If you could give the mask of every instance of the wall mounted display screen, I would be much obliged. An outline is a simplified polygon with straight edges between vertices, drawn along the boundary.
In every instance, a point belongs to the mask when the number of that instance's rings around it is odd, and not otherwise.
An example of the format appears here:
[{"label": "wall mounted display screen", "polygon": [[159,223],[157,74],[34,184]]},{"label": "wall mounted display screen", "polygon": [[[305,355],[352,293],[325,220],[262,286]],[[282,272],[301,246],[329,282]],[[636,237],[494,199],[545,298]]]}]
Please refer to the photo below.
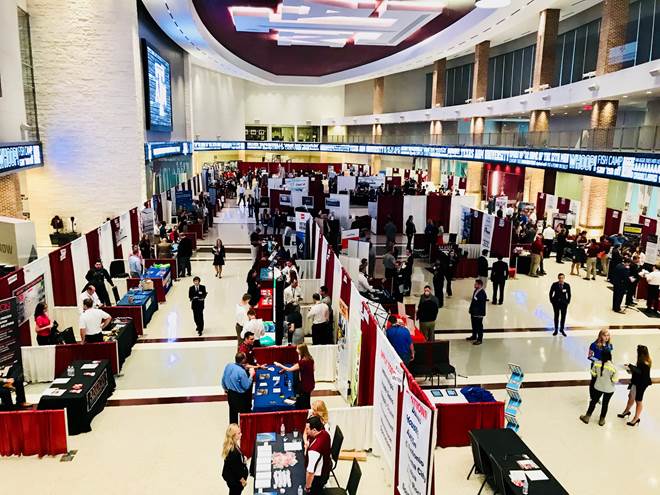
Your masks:
[{"label": "wall mounted display screen", "polygon": [[172,115],[171,92],[170,64],[148,43],[142,38],[142,50],[145,92],[146,116],[147,129],[155,131],[162,131],[166,132],[172,130]]},{"label": "wall mounted display screen", "polygon": [[42,151],[40,143],[26,144],[21,144],[12,145],[0,145],[0,175],[8,172],[22,170],[43,165]]}]

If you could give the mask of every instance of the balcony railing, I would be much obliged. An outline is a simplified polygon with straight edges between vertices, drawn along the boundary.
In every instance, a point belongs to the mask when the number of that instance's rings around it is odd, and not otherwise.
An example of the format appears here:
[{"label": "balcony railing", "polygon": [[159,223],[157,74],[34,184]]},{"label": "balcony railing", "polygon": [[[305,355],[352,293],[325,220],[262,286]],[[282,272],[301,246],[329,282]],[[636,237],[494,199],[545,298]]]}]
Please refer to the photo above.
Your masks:
[{"label": "balcony railing", "polygon": [[640,152],[653,152],[660,151],[660,126],[641,126],[639,127],[626,127],[587,129],[568,131],[524,132],[512,132],[508,131],[482,134],[461,133],[433,135],[408,135],[398,134],[394,135],[374,136],[370,134],[354,134],[350,133],[346,136],[327,136],[327,142],[334,143],[417,144],[426,144],[448,146],[475,146],[523,148],[570,149]]}]

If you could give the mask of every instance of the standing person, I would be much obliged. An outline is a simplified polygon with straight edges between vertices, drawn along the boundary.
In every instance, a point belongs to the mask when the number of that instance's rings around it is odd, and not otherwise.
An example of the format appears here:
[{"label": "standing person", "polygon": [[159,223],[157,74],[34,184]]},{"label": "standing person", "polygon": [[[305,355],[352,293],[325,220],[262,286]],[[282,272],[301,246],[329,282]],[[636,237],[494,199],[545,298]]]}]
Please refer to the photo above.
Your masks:
[{"label": "standing person", "polygon": [[407,249],[412,251],[412,247],[414,236],[416,233],[416,227],[413,220],[413,216],[411,214],[406,221],[405,231],[407,238]]},{"label": "standing person", "polygon": [[386,237],[386,247],[391,248],[395,246],[396,238],[397,228],[391,216],[388,216],[387,222],[384,227],[384,233]]},{"label": "standing person", "polygon": [[312,345],[332,344],[331,331],[328,327],[329,313],[328,306],[322,302],[319,294],[316,293],[312,296],[314,303],[309,310],[307,317],[312,320]]},{"label": "standing person", "polygon": [[620,313],[625,313],[625,309],[620,308],[628,289],[629,279],[629,272],[630,260],[627,258],[613,268],[611,276],[611,281],[613,285],[613,302],[612,307],[613,311]]},{"label": "standing person", "polygon": [[637,361],[635,365],[631,364],[626,365],[626,369],[631,375],[631,381],[628,388],[630,389],[628,401],[625,409],[623,413],[617,415],[620,419],[629,416],[633,403],[636,405],[634,418],[626,424],[633,427],[640,423],[640,418],[643,408],[643,398],[645,390],[651,383],[650,371],[652,363],[647,347],[643,345],[637,345]]},{"label": "standing person", "polygon": [[660,293],[660,264],[655,264],[651,273],[645,273],[644,277],[647,282],[647,309],[654,311],[656,313],[658,313],[658,297]]},{"label": "standing person", "polygon": [[138,244],[143,261],[144,260],[149,259],[153,257],[152,251],[151,242],[147,234],[143,234]]},{"label": "standing person", "polygon": [[322,495],[325,486],[329,478],[330,471],[332,466],[331,455],[331,439],[322,422],[318,416],[310,416],[307,420],[307,436],[310,442],[307,450],[306,459],[306,476],[305,489],[308,494],[313,495]]},{"label": "standing person", "polygon": [[473,341],[473,345],[481,345],[483,340],[483,321],[486,314],[486,303],[487,299],[486,294],[483,288],[483,284],[480,279],[476,279],[474,283],[474,290],[469,308],[469,312],[471,319],[472,335],[465,340]]},{"label": "standing person", "polygon": [[93,301],[90,299],[86,299],[83,303],[83,312],[79,318],[79,325],[81,341],[83,343],[96,343],[104,341],[102,331],[111,321],[111,316],[103,310],[93,307]]},{"label": "standing person", "polygon": [[222,382],[222,386],[228,399],[230,423],[234,423],[238,424],[239,413],[246,413],[251,411],[250,396],[252,383],[255,373],[253,368],[245,369],[246,357],[244,353],[238,352],[235,356],[235,362],[226,365],[223,373]]},{"label": "standing person", "polygon": [[243,202],[243,206],[245,207],[246,206],[245,189],[244,184],[242,183],[241,182],[237,190],[239,198],[238,199],[237,203],[237,207],[240,206],[241,202]]},{"label": "standing person", "polygon": [[[603,329],[599,331],[596,341],[591,343],[588,352],[588,358],[591,363],[591,369],[597,361],[602,361],[602,352],[607,351],[612,352],[613,348],[609,331],[608,329]],[[596,377],[592,375],[590,386],[591,395],[593,396],[594,392],[594,384],[596,380]]]},{"label": "standing person", "polygon": [[567,233],[564,227],[560,226],[559,230],[555,238],[556,252],[556,263],[563,264],[564,253],[567,241]]},{"label": "standing person", "polygon": [[626,307],[632,307],[638,304],[634,301],[634,297],[636,293],[637,286],[641,276],[640,275],[642,268],[642,263],[638,255],[634,255],[631,263],[629,269],[629,281],[628,286],[626,292]]},{"label": "standing person", "polygon": [[47,313],[48,307],[46,303],[41,303],[41,302],[36,305],[34,315],[37,338],[37,342],[39,346],[51,344],[51,329],[54,327]]},{"label": "standing person", "polygon": [[298,362],[288,367],[277,362],[273,363],[284,371],[291,372],[298,372],[298,376],[296,386],[297,397],[296,402],[296,409],[310,409],[311,405],[310,402],[311,394],[315,387],[315,383],[314,370],[315,372],[314,360],[310,353],[306,344],[302,343],[297,346],[297,351],[299,358]]},{"label": "standing person", "polygon": [[424,335],[428,343],[434,341],[434,335],[435,325],[439,309],[439,301],[431,292],[430,286],[426,285],[418,303],[417,314],[420,330]]},{"label": "standing person", "polygon": [[545,228],[543,229],[542,233],[544,248],[544,257],[546,258],[550,257],[556,233],[550,224],[547,224]]},{"label": "standing person", "polygon": [[253,263],[256,263],[258,260],[259,252],[261,245],[261,230],[257,227],[254,232],[250,234],[251,258]]},{"label": "standing person", "polygon": [[114,288],[114,284],[107,270],[103,266],[102,262],[99,258],[95,263],[94,267],[89,270],[86,275],[86,280],[94,286],[96,290],[96,293],[103,305],[110,306],[111,303],[105,283],[106,280]]},{"label": "standing person", "polygon": [[292,303],[299,304],[302,299],[302,293],[299,287],[299,282],[297,278],[294,278],[291,283],[283,292],[283,300],[285,305]]},{"label": "standing person", "polygon": [[128,257],[129,273],[131,278],[140,278],[144,270],[143,266],[143,262],[141,257],[139,247],[135,246],[132,251],[132,254]]},{"label": "standing person", "polygon": [[87,283],[82,292],[78,295],[78,308],[81,314],[84,309],[83,304],[86,299],[91,299],[93,303],[93,307],[100,308],[102,304],[96,292],[95,286],[90,283]]},{"label": "standing person", "polygon": [[259,302],[261,298],[260,284],[258,279],[259,271],[256,262],[248,273],[246,280],[247,284],[247,292],[251,297],[249,303],[250,306],[255,307]]},{"label": "standing person", "polygon": [[559,330],[562,335],[567,336],[564,330],[567,310],[567,308],[571,300],[571,289],[569,284],[565,282],[565,275],[561,272],[558,276],[558,280],[551,285],[549,296],[550,301],[553,307],[554,317],[554,329],[553,336],[556,336]]},{"label": "standing person", "polygon": [[183,236],[180,240],[177,251],[177,262],[179,274],[180,277],[191,276],[191,259],[193,252],[193,244],[192,239],[187,236]]},{"label": "standing person", "polygon": [[243,341],[245,339],[246,335],[251,334],[254,336],[256,345],[259,346],[261,338],[265,336],[265,328],[262,320],[256,318],[256,311],[251,308],[247,312],[248,321],[244,324],[242,332],[240,337]]},{"label": "standing person", "polygon": [[222,457],[224,461],[222,473],[222,477],[229,489],[229,495],[240,495],[247,484],[247,480],[249,473],[245,458],[240,449],[240,443],[242,435],[240,428],[236,423],[231,423],[226,430],[222,453]]},{"label": "standing person", "polygon": [[216,273],[216,277],[222,278],[222,273],[226,255],[225,249],[221,239],[217,238],[212,250],[214,256],[213,263]]},{"label": "standing person", "polygon": [[439,230],[434,223],[432,219],[429,219],[425,228],[424,234],[426,239],[427,248],[430,255],[433,245],[435,245],[437,240]]},{"label": "standing person", "polygon": [[411,335],[409,329],[399,324],[395,316],[391,315],[388,319],[390,327],[386,329],[386,337],[392,346],[406,366],[414,359],[414,347]]},{"label": "standing person", "polygon": [[394,253],[394,248],[389,247],[387,250],[382,259],[384,270],[384,276],[386,285],[388,290],[392,291],[392,281],[396,272],[396,257]]},{"label": "standing person", "polygon": [[296,304],[290,304],[285,306],[285,322],[288,335],[288,342],[291,344],[296,345],[304,343],[303,319],[300,310],[300,306]]},{"label": "standing person", "polygon": [[452,288],[451,284],[455,273],[456,268],[460,260],[457,246],[453,246],[455,247],[448,253],[448,259],[447,268],[445,273],[446,287],[446,293],[447,297],[452,297]]},{"label": "standing person", "polygon": [[581,245],[574,241],[572,251],[572,259],[571,270],[570,274],[580,276],[580,270],[582,265],[586,260],[586,251]]},{"label": "standing person", "polygon": [[235,328],[239,346],[242,342],[241,335],[244,327],[248,320],[248,316],[247,313],[250,308],[249,302],[251,299],[251,295],[246,293],[242,297],[238,304],[236,306],[235,315],[236,321]]},{"label": "standing person", "polygon": [[201,280],[197,275],[193,279],[193,284],[189,289],[189,299],[190,301],[197,333],[201,336],[204,329],[204,318],[203,314],[205,302],[204,301],[207,295],[206,287],[200,284]]},{"label": "standing person", "polygon": [[486,290],[487,286],[489,266],[488,259],[488,250],[484,249],[481,254],[477,260],[477,278],[481,280],[483,289]]},{"label": "standing person", "polygon": [[580,417],[581,422],[588,424],[598,402],[603,398],[599,420],[599,426],[604,426],[609,403],[615,389],[615,385],[618,380],[617,371],[612,361],[611,351],[607,350],[603,350],[601,356],[601,360],[597,361],[591,369],[591,376],[595,378],[592,391],[590,389],[590,402],[586,414]]},{"label": "standing person", "polygon": [[595,280],[596,278],[597,258],[600,248],[598,244],[595,239],[592,239],[587,247],[586,270],[586,275],[585,280]]},{"label": "standing person", "polygon": [[[319,288],[319,293],[321,297],[321,301],[327,305],[329,313],[328,323],[332,326],[334,322],[334,317],[332,307],[332,300],[329,294],[328,287],[324,285]],[[360,276],[358,273],[358,278]]]},{"label": "standing person", "polygon": [[543,244],[541,234],[535,236],[535,238],[531,245],[530,252],[531,250],[531,264],[530,269],[529,276],[534,277],[538,277],[538,273],[540,269],[542,256],[543,256],[544,245]]},{"label": "standing person", "polygon": [[441,250],[437,259],[432,267],[434,292],[435,295],[438,300],[438,304],[439,308],[442,308],[444,304],[444,285],[447,267],[446,268],[447,260],[447,256]]},{"label": "standing person", "polygon": [[[491,280],[493,284],[493,290],[492,303],[502,305],[503,302],[505,283],[508,278],[509,267],[505,261],[504,263],[502,255],[497,255],[497,260],[493,265],[491,269]],[[499,293],[499,300],[498,297],[498,291]]]}]

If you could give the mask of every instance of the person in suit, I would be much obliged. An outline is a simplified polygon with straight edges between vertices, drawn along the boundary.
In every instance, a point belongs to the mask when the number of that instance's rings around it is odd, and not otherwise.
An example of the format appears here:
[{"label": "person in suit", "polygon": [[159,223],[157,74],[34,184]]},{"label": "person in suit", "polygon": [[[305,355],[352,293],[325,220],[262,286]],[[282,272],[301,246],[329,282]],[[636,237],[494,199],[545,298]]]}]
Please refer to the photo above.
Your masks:
[{"label": "person in suit", "polygon": [[229,489],[229,495],[240,495],[247,484],[248,473],[248,469],[245,458],[240,449],[240,443],[242,434],[239,426],[235,423],[231,423],[226,430],[225,438],[223,446],[222,455],[224,462],[222,473],[222,477],[225,481]]},{"label": "person in suit", "polygon": [[200,277],[196,276],[193,279],[193,285],[189,289],[189,298],[191,302],[191,306],[196,327],[196,331],[200,337],[202,335],[204,328],[204,319],[203,315],[204,307],[204,301],[207,295],[206,287],[200,284]]},{"label": "person in suit", "polygon": [[634,299],[639,281],[641,277],[640,272],[642,271],[643,265],[638,255],[633,255],[632,260],[629,267],[629,281],[628,286],[626,292],[626,307],[633,307],[637,305]]},{"label": "person in suit", "polygon": [[484,249],[481,253],[481,256],[477,260],[477,278],[482,281],[482,286],[484,290],[487,288],[488,275],[489,267],[488,258],[487,258],[489,251]]},{"label": "person in suit", "polygon": [[611,276],[611,281],[613,285],[613,302],[612,307],[613,311],[620,313],[625,313],[625,310],[621,308],[624,296],[626,295],[628,289],[630,273],[629,269],[630,265],[630,260],[627,258],[615,266]]},{"label": "person in suit", "polygon": [[[503,257],[498,254],[497,261],[491,266],[491,274],[490,278],[493,285],[493,292],[492,303],[502,305],[503,301],[505,282],[508,278],[508,267],[507,263],[503,261]],[[498,291],[499,293],[499,300],[498,297]]]},{"label": "person in suit", "polygon": [[565,276],[563,273],[559,273],[557,282],[554,282],[551,286],[549,294],[549,298],[552,305],[554,313],[554,330],[553,335],[556,336],[559,330],[562,335],[566,336],[564,330],[567,308],[571,300],[571,292],[570,285],[565,282]]},{"label": "person in suit", "polygon": [[474,283],[474,291],[469,308],[469,312],[471,319],[472,335],[465,339],[469,341],[472,341],[473,345],[481,345],[483,338],[483,320],[486,314],[486,307],[487,297],[481,279],[476,279]]},{"label": "person in suit", "polygon": [[188,237],[182,237],[179,243],[177,251],[177,262],[179,274],[178,275],[182,278],[191,275],[191,265],[190,260],[192,256],[193,252],[193,244],[192,240]]}]

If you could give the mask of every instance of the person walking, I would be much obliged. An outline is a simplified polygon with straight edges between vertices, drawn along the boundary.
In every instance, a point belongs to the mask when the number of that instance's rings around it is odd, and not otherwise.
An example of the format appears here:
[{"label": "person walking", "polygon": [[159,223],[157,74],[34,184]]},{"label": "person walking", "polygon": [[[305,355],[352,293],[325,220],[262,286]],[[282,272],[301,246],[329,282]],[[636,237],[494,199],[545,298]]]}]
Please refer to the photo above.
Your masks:
[{"label": "person walking", "polygon": [[600,415],[598,424],[602,427],[605,423],[605,418],[607,414],[609,403],[615,389],[615,385],[618,380],[617,371],[612,361],[611,351],[607,350],[603,350],[601,354],[601,359],[595,363],[591,370],[591,376],[595,378],[593,390],[590,390],[590,402],[587,411],[585,415],[580,416],[580,420],[586,424],[588,424],[597,404],[602,396],[602,402]]},{"label": "person walking", "polygon": [[392,248],[395,246],[396,238],[397,228],[391,216],[388,215],[387,222],[384,226],[383,230],[386,237],[386,248]]},{"label": "person walking", "polygon": [[483,289],[486,290],[487,286],[489,266],[488,260],[487,256],[488,256],[489,251],[484,249],[481,254],[477,260],[477,278],[481,280],[482,282]]},{"label": "person walking", "polygon": [[201,280],[197,275],[193,279],[193,284],[189,289],[189,299],[190,301],[197,333],[201,336],[204,329],[204,318],[203,314],[205,302],[204,301],[207,295],[206,287],[200,284]]},{"label": "person walking", "polygon": [[226,430],[222,453],[222,457],[224,461],[222,473],[222,477],[226,483],[229,489],[229,495],[240,495],[247,484],[247,480],[249,473],[246,460],[240,449],[240,444],[242,436],[242,432],[236,423],[231,423]]},{"label": "person walking", "polygon": [[571,270],[570,274],[580,276],[580,270],[583,264],[586,260],[586,251],[581,245],[574,241],[572,251],[572,259]]},{"label": "person walking", "polygon": [[241,183],[238,188],[237,190],[239,198],[238,199],[237,203],[237,207],[239,207],[242,201],[244,208],[246,205],[245,188],[243,183]]},{"label": "person walking", "polygon": [[396,272],[396,257],[394,253],[394,248],[388,248],[382,259],[384,270],[384,275],[386,288],[392,292],[392,282]]},{"label": "person walking", "polygon": [[553,307],[554,317],[554,329],[553,336],[557,336],[558,330],[563,336],[567,336],[564,331],[567,309],[568,306],[571,300],[571,289],[569,284],[565,282],[565,275],[561,272],[558,276],[558,280],[551,285],[549,296],[550,301]]},{"label": "person walking", "polygon": [[[508,274],[509,268],[507,263],[503,261],[503,257],[498,254],[497,261],[492,265],[491,272],[491,281],[493,285],[493,290],[492,303],[502,305],[503,303],[505,283],[508,278]],[[499,293],[499,300],[498,297],[498,291]]]},{"label": "person walking", "polygon": [[472,335],[465,340],[472,341],[473,345],[481,345],[483,340],[483,331],[484,333],[483,323],[486,313],[486,305],[487,299],[486,294],[483,288],[483,284],[480,279],[476,279],[474,283],[474,290],[469,308],[469,312],[471,319]]},{"label": "person walking", "polygon": [[235,356],[235,362],[226,364],[221,383],[228,400],[229,410],[229,422],[238,424],[239,413],[243,413],[250,412],[251,408],[250,400],[252,383],[255,373],[254,368],[251,367],[246,369],[246,355],[239,351]]},{"label": "person walking", "polygon": [[540,269],[542,256],[543,256],[544,245],[543,244],[541,234],[537,234],[535,238],[531,245],[530,251],[531,253],[531,260],[529,276],[534,277],[538,277],[538,273]]},{"label": "person walking", "polygon": [[430,286],[426,285],[418,303],[417,314],[419,322],[419,327],[427,342],[434,342],[434,335],[435,325],[439,309],[439,302],[436,296],[432,295]]},{"label": "person walking", "polygon": [[297,372],[296,389],[297,394],[296,403],[296,409],[310,409],[311,405],[310,401],[311,395],[315,387],[315,375],[314,377],[315,367],[314,360],[310,353],[306,344],[302,343],[296,347],[299,358],[298,362],[288,367],[276,361],[274,365],[287,372]]},{"label": "person walking", "polygon": [[225,262],[226,252],[222,240],[218,238],[215,243],[212,249],[213,255],[214,255],[213,264],[216,273],[216,277],[222,278],[222,273]]},{"label": "person walking", "polygon": [[630,260],[626,258],[613,268],[611,275],[611,281],[613,285],[613,297],[612,310],[618,313],[625,313],[625,310],[621,308],[624,296],[626,295],[630,281],[629,279],[630,273],[629,269],[630,265]]},{"label": "person walking", "polygon": [[637,345],[637,360],[635,365],[631,364],[626,365],[626,371],[632,375],[629,387],[629,398],[624,412],[617,415],[620,419],[629,416],[633,404],[635,404],[635,414],[632,420],[626,423],[630,426],[635,426],[640,423],[640,418],[643,408],[643,397],[646,389],[652,383],[650,373],[652,362],[647,346],[642,345]]},{"label": "person walking", "polygon": [[412,251],[413,240],[416,233],[416,227],[413,220],[413,216],[411,214],[406,221],[405,231],[407,238],[407,249]]}]

